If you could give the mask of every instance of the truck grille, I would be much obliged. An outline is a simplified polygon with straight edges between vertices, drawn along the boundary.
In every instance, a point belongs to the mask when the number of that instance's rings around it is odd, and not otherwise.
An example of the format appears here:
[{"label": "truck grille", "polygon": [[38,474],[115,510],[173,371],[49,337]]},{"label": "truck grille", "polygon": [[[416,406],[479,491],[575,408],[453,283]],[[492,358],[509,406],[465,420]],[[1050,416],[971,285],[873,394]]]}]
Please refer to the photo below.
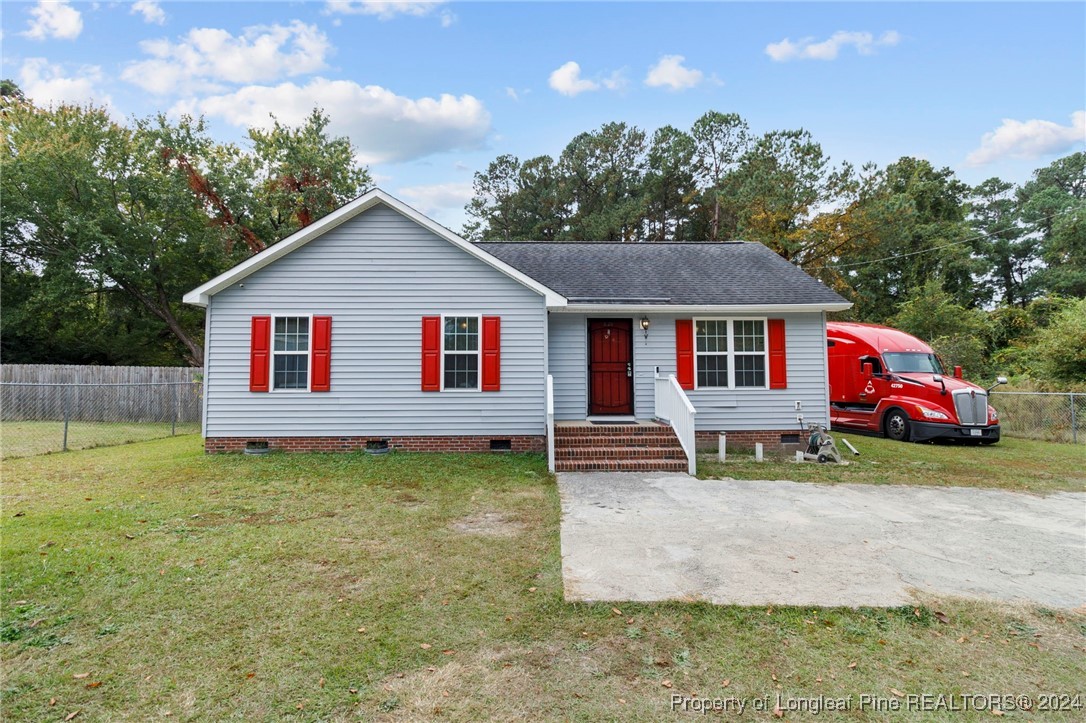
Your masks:
[{"label": "truck grille", "polygon": [[955,390],[953,394],[956,412],[961,425],[977,425],[982,426],[987,424],[987,393],[983,391],[967,390]]}]

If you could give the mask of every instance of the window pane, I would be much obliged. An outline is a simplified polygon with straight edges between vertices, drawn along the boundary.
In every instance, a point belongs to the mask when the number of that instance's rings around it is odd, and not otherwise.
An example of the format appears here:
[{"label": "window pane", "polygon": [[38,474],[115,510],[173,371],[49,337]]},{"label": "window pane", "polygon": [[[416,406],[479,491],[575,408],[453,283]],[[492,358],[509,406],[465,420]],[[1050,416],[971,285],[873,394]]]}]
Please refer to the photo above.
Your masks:
[{"label": "window pane", "polygon": [[734,324],[734,338],[735,350],[739,352],[764,352],[764,323],[760,320],[736,320]]},{"label": "window pane", "polygon": [[735,383],[737,387],[765,387],[765,356],[760,355],[735,355]]},{"label": "window pane", "polygon": [[478,317],[447,317],[445,321],[444,334],[444,350],[449,351],[478,351]]},{"label": "window pane", "polygon": [[697,322],[696,332],[697,352],[724,352],[728,350],[727,337],[727,322],[722,320],[703,320]]},{"label": "window pane", "polygon": [[274,389],[308,389],[307,376],[308,358],[306,354],[275,354],[274,359],[274,368],[273,381]]},{"label": "window pane", "polygon": [[308,351],[308,331],[309,321],[308,317],[277,317],[275,320],[274,351]]},{"label": "window pane", "polygon": [[445,354],[444,388],[449,389],[478,389],[478,357],[474,354]]},{"label": "window pane", "polygon": [[728,387],[728,357],[724,355],[697,356],[697,387]]}]

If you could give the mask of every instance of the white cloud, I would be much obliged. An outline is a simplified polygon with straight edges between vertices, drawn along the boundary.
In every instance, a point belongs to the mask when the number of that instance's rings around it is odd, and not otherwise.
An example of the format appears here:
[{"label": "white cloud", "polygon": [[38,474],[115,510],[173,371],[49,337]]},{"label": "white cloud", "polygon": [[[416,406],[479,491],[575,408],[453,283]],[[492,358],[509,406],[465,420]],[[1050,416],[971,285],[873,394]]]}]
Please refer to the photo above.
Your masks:
[{"label": "white cloud", "polygon": [[516,89],[512,87],[505,87],[505,94],[510,98],[515,101],[519,101],[519,95]]},{"label": "white cloud", "polygon": [[685,67],[683,64],[685,57],[681,55],[665,55],[653,66],[649,70],[644,82],[651,87],[665,87],[676,91],[695,87],[703,81],[705,75],[699,70]]},{"label": "white cloud", "polygon": [[314,78],[302,86],[289,82],[273,86],[249,85],[234,92],[178,103],[171,113],[201,113],[222,118],[239,127],[269,127],[272,113],[284,124],[297,125],[317,106],[325,110],[331,119],[331,132],[349,136],[358,149],[360,159],[366,163],[408,161],[444,151],[480,148],[490,130],[491,116],[482,103],[471,95],[454,96],[446,93],[437,98],[426,97],[415,99],[400,96],[381,86],[362,86],[352,81]]},{"label": "white cloud", "polygon": [[471,199],[473,195],[473,186],[471,182],[450,182],[436,184],[401,187],[397,190],[397,194],[407,199],[408,203],[426,215],[432,215],[442,210],[453,209],[462,209]]},{"label": "white cloud", "polygon": [[1072,121],[1068,127],[1051,121],[1035,119],[1024,121],[1004,119],[999,127],[983,136],[979,147],[966,157],[966,166],[980,166],[1005,158],[1036,159],[1047,155],[1065,152],[1080,143],[1086,142],[1086,111],[1076,111],[1071,115]]},{"label": "white cloud", "polygon": [[91,103],[109,108],[113,104],[110,96],[96,88],[96,84],[102,82],[102,72],[99,66],[82,66],[74,76],[67,75],[62,65],[49,63],[45,58],[27,58],[20,68],[20,86],[26,96],[39,106],[59,105],[63,103],[78,104],[86,104]]},{"label": "white cloud", "polygon": [[166,22],[166,14],[156,0],[138,0],[131,5],[130,14],[140,14],[143,18],[145,22],[162,25]]},{"label": "white cloud", "polygon": [[[329,0],[324,7],[326,13],[375,15],[382,20],[388,20],[400,15],[407,15],[419,17],[429,15],[447,0]],[[448,26],[456,17],[446,11],[442,13],[441,21],[443,26]]]},{"label": "white cloud", "polygon": [[902,36],[896,31],[891,30],[884,33],[876,39],[871,32],[856,32],[838,31],[826,40],[817,42],[811,36],[794,42],[787,38],[777,43],[771,43],[766,46],[765,51],[773,61],[782,62],[799,59],[834,60],[842,48],[852,45],[860,55],[872,55],[877,48],[895,46],[900,42]]},{"label": "white cloud", "polygon": [[609,90],[622,90],[628,86],[628,80],[622,70],[616,70],[601,80],[602,85]]},{"label": "white cloud", "polygon": [[594,81],[586,79],[580,77],[581,69],[578,63],[574,61],[569,61],[552,72],[549,77],[549,84],[551,88],[564,95],[573,97],[583,92],[599,90],[600,85]]},{"label": "white cloud", "polygon": [[74,39],[79,36],[83,28],[83,20],[80,12],[68,4],[67,0],[39,0],[36,6],[30,10],[31,18],[28,28],[22,35],[33,39],[42,40],[50,38],[67,39]]},{"label": "white cloud", "polygon": [[240,83],[265,82],[314,72],[325,67],[325,58],[332,48],[327,36],[315,26],[296,20],[287,25],[254,26],[245,28],[240,36],[235,36],[225,30],[212,28],[193,28],[176,42],[165,39],[142,41],[139,47],[153,58],[131,64],[122,72],[122,78],[152,93],[190,92],[197,88],[215,91],[223,90],[219,82]]}]

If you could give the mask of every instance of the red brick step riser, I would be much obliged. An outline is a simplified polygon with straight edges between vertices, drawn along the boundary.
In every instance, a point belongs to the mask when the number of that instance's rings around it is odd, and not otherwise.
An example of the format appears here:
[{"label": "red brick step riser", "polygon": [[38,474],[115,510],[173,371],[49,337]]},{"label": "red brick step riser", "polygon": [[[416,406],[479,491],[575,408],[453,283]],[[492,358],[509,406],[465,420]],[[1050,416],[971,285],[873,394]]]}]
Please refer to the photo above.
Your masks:
[{"label": "red brick step riser", "polygon": [[648,471],[672,471],[683,472],[687,470],[687,462],[683,460],[564,460],[560,461],[556,460],[556,470],[560,472],[621,471],[641,472]]},{"label": "red brick step riser", "polygon": [[583,459],[604,459],[613,460],[636,459],[676,459],[685,460],[686,456],[681,447],[675,448],[624,448],[620,449],[595,447],[597,448],[577,448],[557,449],[555,453],[556,459],[572,460]]}]

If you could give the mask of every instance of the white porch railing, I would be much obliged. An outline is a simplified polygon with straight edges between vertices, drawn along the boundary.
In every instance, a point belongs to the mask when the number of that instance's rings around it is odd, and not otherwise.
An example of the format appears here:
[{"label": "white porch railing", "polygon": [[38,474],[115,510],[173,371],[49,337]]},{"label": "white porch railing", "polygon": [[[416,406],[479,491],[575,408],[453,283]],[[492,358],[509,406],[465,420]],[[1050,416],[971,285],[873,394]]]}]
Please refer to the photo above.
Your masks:
[{"label": "white porch railing", "polygon": [[696,410],[677,381],[673,374],[666,377],[655,375],[655,417],[669,424],[674,430],[688,459],[688,472],[692,475],[696,474],[695,429]]},{"label": "white porch railing", "polygon": [[546,378],[546,414],[547,436],[547,452],[548,470],[553,473],[555,470],[555,444],[554,421],[554,404],[553,377],[548,374]]}]

